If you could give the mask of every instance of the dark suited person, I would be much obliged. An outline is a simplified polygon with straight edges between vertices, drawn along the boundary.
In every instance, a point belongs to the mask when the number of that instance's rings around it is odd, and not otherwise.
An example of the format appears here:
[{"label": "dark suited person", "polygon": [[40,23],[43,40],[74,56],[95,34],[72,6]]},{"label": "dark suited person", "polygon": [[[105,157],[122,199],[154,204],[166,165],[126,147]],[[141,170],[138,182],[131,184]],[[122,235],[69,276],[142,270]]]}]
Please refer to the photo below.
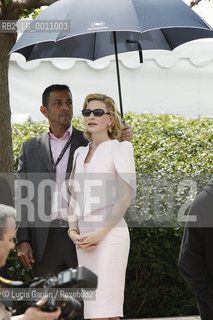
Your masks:
[{"label": "dark suited person", "polygon": [[[54,197],[56,193],[54,189],[45,194],[44,204],[39,201],[40,195],[39,184],[44,180],[56,182],[56,185],[60,190],[61,184],[69,175],[71,171],[74,151],[80,146],[85,146],[88,142],[84,137],[82,132],[73,127],[71,123],[73,113],[72,96],[69,88],[64,85],[53,85],[45,89],[42,98],[42,105],[39,109],[49,122],[49,132],[37,136],[23,143],[21,147],[20,153],[18,170],[19,178],[27,180],[32,182],[34,187],[34,198],[32,202],[34,210],[34,214],[33,221],[30,222],[31,208],[25,207],[17,209],[21,216],[19,226],[17,231],[18,253],[21,262],[25,267],[32,268],[36,276],[40,276],[49,273],[57,273],[70,267],[77,267],[77,262],[76,253],[74,245],[67,235],[68,225],[66,221],[66,210],[68,206],[68,201],[65,205],[62,220],[62,212],[52,214]],[[56,194],[60,198],[60,191]]]},{"label": "dark suited person", "polygon": [[213,177],[208,184],[204,188],[196,197],[191,206],[188,213],[188,220],[185,228],[179,255],[179,270],[181,275],[185,280],[194,294],[197,301],[201,319],[204,320],[213,320],[213,253],[212,255],[213,247]]},{"label": "dark suited person", "polygon": [[[49,122],[49,132],[39,135],[23,143],[20,152],[18,172],[21,180],[32,181],[34,198],[28,201],[32,203],[31,207],[27,205],[17,209],[19,224],[17,232],[18,250],[18,255],[22,264],[31,269],[33,265],[34,274],[38,276],[50,273],[57,273],[69,267],[76,267],[77,261],[75,247],[67,234],[68,224],[66,220],[67,216],[68,201],[61,200],[60,188],[63,183],[69,176],[72,169],[73,155],[76,149],[81,146],[86,146],[88,142],[84,137],[82,132],[73,127],[71,123],[73,112],[72,95],[68,86],[64,85],[52,85],[45,89],[42,98],[42,105],[39,109]],[[56,182],[57,191],[52,188],[47,188],[41,191],[41,181]],[[129,140],[133,137],[130,127],[126,126],[123,131],[123,140]],[[28,197],[26,192],[23,197]],[[62,201],[64,205],[58,205]],[[63,210],[59,209],[57,213],[57,208],[63,208]]]}]

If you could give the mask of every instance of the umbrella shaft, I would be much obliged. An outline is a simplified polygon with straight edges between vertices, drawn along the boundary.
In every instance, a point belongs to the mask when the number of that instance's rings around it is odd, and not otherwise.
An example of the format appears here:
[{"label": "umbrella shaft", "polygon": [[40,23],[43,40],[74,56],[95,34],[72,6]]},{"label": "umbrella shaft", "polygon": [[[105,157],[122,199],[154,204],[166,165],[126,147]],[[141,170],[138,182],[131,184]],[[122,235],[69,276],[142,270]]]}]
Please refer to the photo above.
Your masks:
[{"label": "umbrella shaft", "polygon": [[121,88],[120,78],[119,65],[118,57],[117,44],[116,33],[114,30],[113,34],[114,42],[115,55],[116,67],[117,76],[118,88],[119,98],[120,106],[121,118],[124,123],[125,121],[124,122],[123,111],[122,99]]}]

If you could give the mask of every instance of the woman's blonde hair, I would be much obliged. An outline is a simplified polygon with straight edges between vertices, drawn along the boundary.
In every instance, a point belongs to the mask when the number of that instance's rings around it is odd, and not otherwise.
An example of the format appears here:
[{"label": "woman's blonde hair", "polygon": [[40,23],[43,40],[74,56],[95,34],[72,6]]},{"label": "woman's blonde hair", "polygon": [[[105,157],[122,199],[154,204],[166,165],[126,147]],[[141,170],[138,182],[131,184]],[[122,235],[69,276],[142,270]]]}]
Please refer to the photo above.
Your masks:
[{"label": "woman's blonde hair", "polygon": [[[89,102],[94,100],[96,101],[100,101],[104,103],[106,107],[108,112],[109,112],[113,119],[113,122],[111,126],[108,130],[108,135],[110,139],[118,139],[120,138],[122,123],[121,124],[120,114],[118,111],[114,101],[112,98],[106,95],[102,94],[90,94],[86,96],[83,106],[83,110],[87,109],[88,105]],[[87,130],[84,133],[85,137],[90,141],[92,141],[92,137],[91,133]]]}]

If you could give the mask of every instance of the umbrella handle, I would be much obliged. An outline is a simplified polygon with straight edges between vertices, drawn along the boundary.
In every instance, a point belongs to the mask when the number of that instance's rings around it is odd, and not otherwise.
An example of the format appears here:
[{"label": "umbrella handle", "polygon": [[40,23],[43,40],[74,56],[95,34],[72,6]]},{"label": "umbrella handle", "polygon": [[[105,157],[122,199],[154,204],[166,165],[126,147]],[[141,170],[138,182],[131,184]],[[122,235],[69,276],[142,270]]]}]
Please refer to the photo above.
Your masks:
[{"label": "umbrella handle", "polygon": [[136,40],[128,40],[130,39],[126,40],[126,43],[133,43],[137,44],[139,53],[139,59],[140,63],[143,63],[143,61],[142,48],[140,42]]}]

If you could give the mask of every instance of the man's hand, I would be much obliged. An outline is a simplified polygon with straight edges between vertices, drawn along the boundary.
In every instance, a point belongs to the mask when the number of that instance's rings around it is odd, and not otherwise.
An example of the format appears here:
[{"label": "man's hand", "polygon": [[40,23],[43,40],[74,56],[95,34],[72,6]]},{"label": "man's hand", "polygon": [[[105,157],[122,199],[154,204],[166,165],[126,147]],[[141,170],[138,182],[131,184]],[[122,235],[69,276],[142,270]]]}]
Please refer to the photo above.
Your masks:
[{"label": "man's hand", "polygon": [[58,318],[61,313],[61,311],[58,307],[56,311],[52,312],[46,312],[42,311],[39,309],[35,307],[31,307],[27,309],[23,317],[23,320],[51,320],[58,319]]},{"label": "man's hand", "polygon": [[131,141],[133,137],[133,131],[130,125],[127,124],[123,124],[122,127],[120,139],[120,141]]},{"label": "man's hand", "polygon": [[12,317],[12,320],[51,320],[58,319],[58,318],[61,313],[61,309],[58,307],[56,311],[52,312],[45,312],[39,309],[40,305],[41,307],[45,302],[46,304],[46,300],[45,299],[37,302],[37,304],[39,307],[31,307],[27,309],[25,313],[21,315]]},{"label": "man's hand", "polygon": [[18,244],[17,248],[18,252],[18,257],[23,266],[28,268],[31,269],[32,269],[31,263],[32,263],[36,262],[34,260],[33,251],[31,245],[27,242],[26,241]]}]

